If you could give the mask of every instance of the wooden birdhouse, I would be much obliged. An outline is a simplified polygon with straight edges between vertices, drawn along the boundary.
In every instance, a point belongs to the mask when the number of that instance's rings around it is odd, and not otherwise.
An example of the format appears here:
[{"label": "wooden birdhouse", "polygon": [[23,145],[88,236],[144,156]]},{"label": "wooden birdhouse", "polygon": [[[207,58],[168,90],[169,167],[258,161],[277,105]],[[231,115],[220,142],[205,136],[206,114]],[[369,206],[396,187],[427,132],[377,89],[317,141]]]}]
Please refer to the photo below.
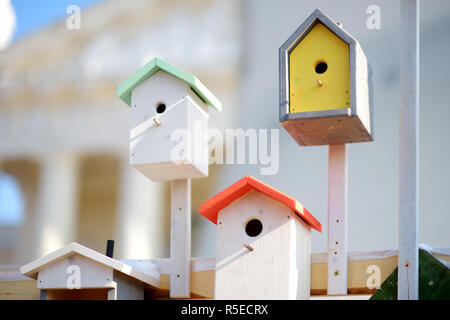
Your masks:
[{"label": "wooden birdhouse", "polygon": [[213,94],[194,76],[158,58],[154,59],[140,69],[133,75],[118,86],[116,94],[131,107],[130,150],[130,164],[150,179],[154,181],[173,180],[204,177],[208,175],[208,140],[207,136],[208,124],[208,105],[221,112],[221,104]]},{"label": "wooden birdhouse", "polygon": [[21,273],[29,277],[37,280],[37,286],[41,293],[41,299],[60,300],[143,300],[145,288],[154,289],[160,285],[160,276],[156,268],[146,268],[150,273],[145,273],[127,264],[102,254],[76,243],[72,243],[58,250],[21,267]]},{"label": "wooden birdhouse", "polygon": [[298,144],[303,146],[316,145],[342,144],[356,142],[373,141],[373,132],[370,93],[371,89],[370,70],[365,54],[357,41],[343,29],[341,25],[333,21],[317,8],[279,49],[280,68],[279,72],[280,90],[280,122]]},{"label": "wooden birdhouse", "polygon": [[215,279],[215,299],[310,299],[310,276],[311,254],[310,244],[311,227],[321,232],[321,224],[305,209],[301,203],[289,196],[250,176],[247,176],[203,203],[200,208],[200,213],[212,222],[217,225],[217,257]]}]

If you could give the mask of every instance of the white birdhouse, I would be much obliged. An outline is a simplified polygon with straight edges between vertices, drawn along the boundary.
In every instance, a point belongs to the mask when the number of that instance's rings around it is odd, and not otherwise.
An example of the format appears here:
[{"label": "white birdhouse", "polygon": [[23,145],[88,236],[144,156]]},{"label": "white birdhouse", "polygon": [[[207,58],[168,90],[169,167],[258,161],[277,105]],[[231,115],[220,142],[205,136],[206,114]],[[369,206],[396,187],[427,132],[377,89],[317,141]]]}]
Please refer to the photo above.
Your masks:
[{"label": "white birdhouse", "polygon": [[310,274],[311,256],[310,241],[311,227],[321,232],[321,225],[299,202],[287,195],[252,177],[247,176],[203,203],[200,208],[201,214],[217,225],[217,258],[215,276],[215,299],[310,299]]},{"label": "white birdhouse", "polygon": [[194,76],[158,58],[152,60],[133,75],[118,86],[117,95],[131,107],[130,150],[130,164],[153,181],[173,180],[204,177],[208,175],[208,104],[221,112],[221,104],[213,94]]},{"label": "white birdhouse", "polygon": [[37,280],[37,287],[41,292],[41,300],[143,300],[145,288],[155,289],[160,286],[160,276],[155,265],[150,265],[147,269],[148,274],[138,270],[127,264],[99,253],[75,242],[21,267],[21,273],[29,277]]}]

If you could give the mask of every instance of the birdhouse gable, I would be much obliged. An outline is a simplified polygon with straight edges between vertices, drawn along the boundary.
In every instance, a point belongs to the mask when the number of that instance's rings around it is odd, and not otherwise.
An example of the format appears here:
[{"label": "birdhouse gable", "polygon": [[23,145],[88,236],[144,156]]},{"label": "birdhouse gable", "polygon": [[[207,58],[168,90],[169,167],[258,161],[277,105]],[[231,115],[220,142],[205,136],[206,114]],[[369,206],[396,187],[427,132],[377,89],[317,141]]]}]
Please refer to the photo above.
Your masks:
[{"label": "birdhouse gable", "polygon": [[230,204],[253,190],[263,194],[272,199],[282,204],[288,208],[307,224],[321,233],[322,227],[320,223],[300,202],[289,196],[266,184],[250,176],[246,176],[240,180],[203,203],[200,207],[200,214],[208,219],[215,224],[217,224],[219,212]]},{"label": "birdhouse gable", "polygon": [[[158,71],[163,71],[168,75],[180,82],[184,84],[184,88],[190,89],[184,93],[179,99],[187,95],[192,93],[193,96],[197,96],[200,101],[214,108],[218,111],[222,111],[222,106],[220,102],[206,87],[201,81],[191,74],[157,57],[156,57],[141,68],[130,77],[124,81],[117,87],[116,93],[128,106],[133,106],[132,97],[134,91],[150,78],[157,74],[162,77],[165,77]],[[177,92],[177,87],[174,82],[170,82],[170,88],[161,88],[165,91],[175,90]],[[161,96],[160,99],[164,99],[167,97],[160,93],[157,94]],[[154,81],[155,84],[161,83],[160,79]],[[153,82],[150,80],[150,87]],[[171,88],[173,84],[176,88]],[[157,89],[161,89],[160,85]]]},{"label": "birdhouse gable", "polygon": [[372,127],[370,111],[370,68],[364,53],[357,40],[344,30],[342,26],[331,19],[317,8],[300,26],[279,49],[279,79],[280,83],[279,118],[281,123],[294,139],[301,145],[317,145],[372,141]]},{"label": "birdhouse gable", "polygon": [[119,273],[140,283],[143,283],[155,287],[159,287],[160,283],[160,276],[155,266],[148,274],[138,270],[122,262],[104,255],[74,242],[63,248],[49,254],[21,267],[21,273],[31,278],[38,280],[38,288],[43,289],[67,289],[67,278],[73,271],[70,266],[80,267],[80,282],[81,288],[93,288],[114,287],[114,282],[115,274]]}]

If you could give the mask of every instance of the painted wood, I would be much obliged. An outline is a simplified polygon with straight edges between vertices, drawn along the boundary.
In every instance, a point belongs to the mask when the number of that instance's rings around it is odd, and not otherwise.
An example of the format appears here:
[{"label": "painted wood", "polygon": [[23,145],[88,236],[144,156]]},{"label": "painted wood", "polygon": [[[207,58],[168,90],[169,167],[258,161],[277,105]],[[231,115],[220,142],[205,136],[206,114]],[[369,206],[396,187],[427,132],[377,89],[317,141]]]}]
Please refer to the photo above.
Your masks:
[{"label": "painted wood", "polygon": [[40,300],[47,300],[47,290],[43,289],[41,290],[40,291]]},{"label": "painted wood", "polygon": [[[215,279],[215,299],[309,299],[310,265],[310,227],[289,208],[283,204],[257,191],[250,191],[249,193],[233,202],[219,212],[217,227],[217,261]],[[256,217],[263,225],[262,233],[255,237],[249,237],[246,233],[245,229],[247,222]],[[249,244],[255,250],[249,251],[243,244]]]},{"label": "painted wood", "polygon": [[[130,164],[148,178],[153,181],[165,181],[204,177],[208,175],[208,141],[207,136],[209,115],[199,106],[204,104],[196,98],[190,89],[172,77],[161,71],[148,79],[133,91],[131,117],[130,142]],[[163,113],[158,113],[156,109],[161,102],[167,106]],[[155,118],[160,125],[155,124]]]},{"label": "painted wood", "polygon": [[129,277],[124,275],[117,271],[114,271],[113,278],[116,284],[116,300],[144,300],[144,284],[141,282]]},{"label": "painted wood", "polygon": [[[348,252],[348,294],[369,294],[375,291],[367,287],[367,281],[374,276],[373,266],[379,267],[380,284],[397,268],[398,256],[398,250],[383,250]],[[39,300],[40,291],[37,287],[36,280],[32,280],[25,276],[17,276],[20,266],[0,266],[0,300]],[[214,289],[216,258],[212,257],[193,257],[191,261],[191,298],[197,297],[214,298]],[[156,266],[161,276],[160,286],[156,288],[147,288],[147,298],[163,299],[169,297],[170,281],[170,258],[160,258],[156,259],[134,260],[121,261],[143,272],[151,271],[151,266]],[[327,264],[328,256],[327,252],[311,253],[311,295],[327,295]],[[427,247],[426,249],[435,257],[450,264],[450,247]],[[88,289],[92,291],[98,289]]]},{"label": "painted wood", "polygon": [[152,268],[148,267],[148,272],[145,273],[134,268],[120,261],[108,257],[95,251],[76,243],[71,243],[69,245],[36,260],[20,268],[21,273],[36,280],[40,271],[50,267],[52,265],[64,260],[68,259],[75,254],[82,256],[99,264],[121,272],[122,273],[135,278],[151,286],[159,287],[159,274],[156,269],[156,267]]},{"label": "painted wood", "polygon": [[190,298],[190,288],[191,234],[191,179],[185,179],[183,180],[175,180],[171,182],[171,235],[170,254],[171,260],[170,283],[170,297],[186,298]]},{"label": "painted wood", "polygon": [[[289,54],[290,113],[336,109],[345,109],[350,108],[350,71],[349,45],[337,36],[321,23],[317,23],[302,40]],[[327,68],[319,70],[319,63]]]},{"label": "painted wood", "polygon": [[[75,283],[70,280],[76,275],[75,272],[80,276],[80,288],[93,288],[112,287],[113,277],[113,269],[77,254],[71,256],[48,266],[44,269],[40,270],[37,279],[37,287],[43,289],[78,289],[69,287]],[[76,267],[79,271],[74,271]]]},{"label": "painted wood", "polygon": [[400,65],[400,109],[399,162],[399,261],[398,284],[398,300],[418,300],[418,294],[418,191],[419,167],[418,163],[419,155],[419,28],[419,0],[402,0],[400,5],[401,15],[401,56]]},{"label": "painted wood", "polygon": [[[358,42],[340,26],[320,10],[316,9],[300,26],[279,49],[279,82],[280,86],[279,105],[279,121],[292,137],[300,145],[317,145],[338,144],[373,141],[370,114],[371,116],[371,100],[369,96],[370,76],[367,60]],[[349,93],[349,108],[339,109],[343,106],[336,105],[334,109],[329,105],[319,105],[303,108],[304,112],[300,112],[296,109],[292,113],[290,86],[295,87],[290,78],[290,56],[295,50],[297,46],[301,46],[301,41],[306,41],[309,34],[318,24],[322,24],[348,45],[349,63]],[[324,57],[318,49],[317,56],[310,56],[312,65]],[[323,85],[319,87],[315,84],[317,90],[326,89],[326,82],[322,81]],[[312,131],[304,128],[305,124],[314,129]],[[322,46],[317,43],[317,47]]]},{"label": "painted wood", "polygon": [[117,300],[117,291],[116,287],[112,287],[114,288],[109,288],[107,294],[107,300]]},{"label": "painted wood", "polygon": [[131,98],[133,90],[138,87],[147,80],[154,77],[154,74],[163,71],[181,83],[183,83],[190,88],[204,101],[212,107],[219,111],[223,110],[220,102],[196,77],[189,73],[157,57],[156,57],[141,68],[134,74],[119,85],[117,89],[116,94],[126,103],[130,106],[132,105]]},{"label": "painted wood", "polygon": [[347,228],[347,153],[345,144],[329,146],[328,179],[328,277],[327,295],[343,295],[347,294],[347,263],[348,259]]}]

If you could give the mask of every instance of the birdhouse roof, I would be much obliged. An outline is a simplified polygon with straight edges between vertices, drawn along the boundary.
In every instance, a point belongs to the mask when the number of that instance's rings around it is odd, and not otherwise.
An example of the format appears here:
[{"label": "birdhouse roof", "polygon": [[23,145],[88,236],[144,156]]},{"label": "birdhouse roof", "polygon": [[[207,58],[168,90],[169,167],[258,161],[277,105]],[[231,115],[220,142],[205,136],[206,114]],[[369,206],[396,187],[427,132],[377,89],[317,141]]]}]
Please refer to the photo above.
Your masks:
[{"label": "birdhouse roof", "polygon": [[226,207],[231,203],[253,190],[260,192],[273,199],[282,203],[291,209],[310,226],[320,232],[322,231],[321,223],[298,201],[295,199],[251,176],[246,176],[200,205],[200,214],[208,219],[215,224],[217,224],[217,216],[219,211]]},{"label": "birdhouse roof", "polygon": [[158,71],[162,70],[179,79],[189,84],[193,91],[207,104],[220,112],[222,108],[221,102],[212,94],[202,82],[193,75],[159,58],[156,57],[141,68],[130,77],[121,83],[116,90],[116,95],[128,105],[131,106],[131,94],[133,89],[135,88]]},{"label": "birdhouse roof", "polygon": [[20,269],[21,273],[31,278],[36,279],[39,271],[46,268],[51,265],[71,256],[77,254],[118,271],[131,277],[155,287],[159,287],[160,283],[160,276],[155,266],[155,268],[152,273],[145,273],[134,268],[118,260],[114,259],[74,242],[62,248],[21,267]]},{"label": "birdhouse roof", "polygon": [[280,52],[284,53],[292,51],[303,39],[312,29],[317,23],[321,23],[337,36],[345,42],[350,45],[351,44],[357,43],[356,39],[347,32],[340,26],[328,16],[319,9],[315,9],[315,10],[297,29],[280,48]]}]

